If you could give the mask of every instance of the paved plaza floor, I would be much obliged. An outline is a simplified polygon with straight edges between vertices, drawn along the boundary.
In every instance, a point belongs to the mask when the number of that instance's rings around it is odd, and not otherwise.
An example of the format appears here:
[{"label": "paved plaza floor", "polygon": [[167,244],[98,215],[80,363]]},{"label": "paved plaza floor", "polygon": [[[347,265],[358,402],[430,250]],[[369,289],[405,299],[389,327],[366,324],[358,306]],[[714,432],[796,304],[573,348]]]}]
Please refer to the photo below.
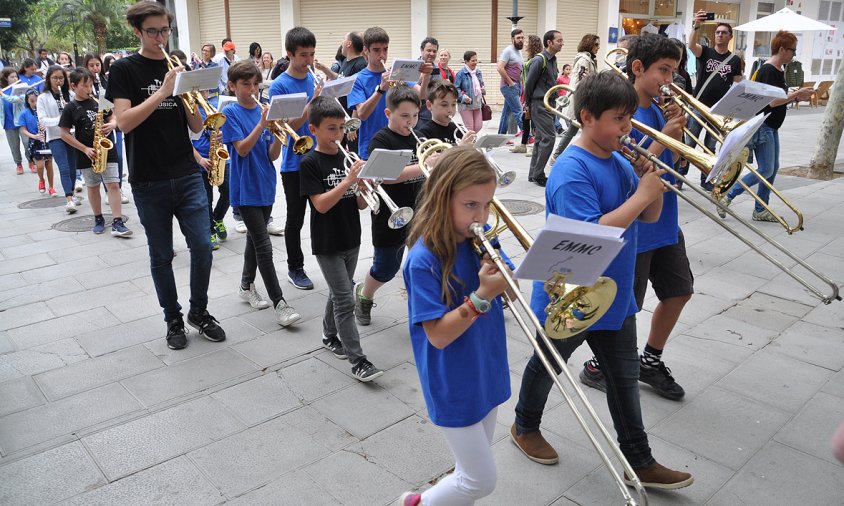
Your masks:
[{"label": "paved plaza floor", "polygon": [[[209,308],[229,334],[224,343],[210,343],[191,332],[186,350],[170,351],[164,341],[165,327],[150,276],[146,238],[132,203],[123,207],[134,236],[128,239],[56,230],[61,221],[92,214],[86,200],[73,217],[61,207],[34,208],[26,202],[48,200],[37,192],[35,174],[16,175],[7,146],[0,147],[0,505],[94,504],[253,505],[387,505],[405,490],[425,488],[454,465],[443,437],[427,418],[408,337],[406,299],[400,278],[388,283],[377,297],[372,326],[360,327],[364,351],[386,374],[369,385],[353,379],[348,361],[339,361],[321,347],[321,316],[328,291],[310,251],[308,226],[303,232],[306,268],[317,286],[304,292],[283,281],[284,296],[304,316],[300,325],[282,330],[270,310],[256,311],[237,297],[245,235],[236,233],[229,214],[229,238],[214,255]],[[680,217],[695,278],[695,295],[682,314],[663,357],[687,393],[681,402],[665,400],[642,384],[641,404],[654,455],[663,464],[695,474],[695,484],[676,492],[650,492],[650,504],[844,505],[844,468],[829,451],[832,432],[844,419],[844,303],[823,304],[712,221],[681,202]],[[508,347],[513,397],[500,407],[493,449],[499,475],[496,491],[479,505],[620,504],[620,496],[558,392],[551,393],[542,430],[561,455],[559,465],[544,466],[528,461],[508,439],[521,375],[532,349],[508,314]],[[783,176],[776,183],[805,213],[805,230],[788,237],[775,223],[759,226],[840,284],[844,279],[844,179],[826,182]],[[781,132],[783,167],[807,164],[814,146],[823,109],[792,110]],[[515,184],[499,191],[500,198],[545,203],[542,189],[526,181],[528,158],[501,150],[495,160],[520,174]],[[176,231],[174,270],[183,307],[188,301],[189,251]],[[371,264],[370,217],[362,212],[364,234],[356,278],[360,280]],[[651,291],[638,319],[639,345],[644,346],[656,300]],[[605,424],[611,426],[603,393],[585,390]],[[518,217],[527,230],[535,234],[544,224],[544,212]],[[273,238],[276,265],[283,278],[286,256],[283,238]],[[568,366],[575,377],[590,350],[581,346]],[[517,263],[523,256],[509,235],[502,243]],[[749,218],[752,201],[743,196],[732,207]],[[274,219],[283,220],[283,193],[278,192]]]}]

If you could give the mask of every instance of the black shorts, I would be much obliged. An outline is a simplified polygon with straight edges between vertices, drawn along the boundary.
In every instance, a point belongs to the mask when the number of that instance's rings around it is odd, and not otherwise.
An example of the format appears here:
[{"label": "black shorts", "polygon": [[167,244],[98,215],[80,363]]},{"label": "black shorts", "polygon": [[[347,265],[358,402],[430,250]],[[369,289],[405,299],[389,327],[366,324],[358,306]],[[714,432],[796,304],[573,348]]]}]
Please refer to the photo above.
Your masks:
[{"label": "black shorts", "polygon": [[637,305],[641,310],[646,293],[649,279],[659,300],[663,300],[674,297],[690,295],[694,293],[694,279],[686,252],[684,237],[682,231],[679,234],[677,243],[637,254],[634,281],[634,294]]}]

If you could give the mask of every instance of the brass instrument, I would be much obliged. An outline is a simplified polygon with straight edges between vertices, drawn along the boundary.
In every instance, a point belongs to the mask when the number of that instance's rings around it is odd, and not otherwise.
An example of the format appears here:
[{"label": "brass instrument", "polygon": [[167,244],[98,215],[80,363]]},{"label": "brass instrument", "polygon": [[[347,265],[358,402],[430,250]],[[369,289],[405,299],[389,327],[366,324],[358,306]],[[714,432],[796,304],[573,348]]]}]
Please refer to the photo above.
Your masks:
[{"label": "brass instrument", "polygon": [[99,174],[105,172],[107,165],[108,152],[114,147],[112,141],[102,134],[102,130],[105,110],[101,107],[96,114],[94,129],[93,147],[95,154],[92,165],[92,171]]},{"label": "brass instrument", "polygon": [[[220,129],[226,121],[226,116],[209,104],[199,91],[190,91],[180,95],[188,111],[192,115],[197,114],[197,107],[201,107],[206,116],[202,126],[210,135],[209,156],[212,166],[208,173],[209,184],[213,186],[220,186],[225,181],[225,165],[230,156],[227,150],[219,140]],[[170,70],[180,67],[183,63],[174,55],[167,55],[164,45],[160,45]]]},{"label": "brass instrument", "polygon": [[[365,189],[363,193],[364,198],[368,206],[374,214],[380,213],[380,204],[378,197],[386,204],[391,213],[388,222],[388,226],[392,229],[397,229],[406,226],[413,217],[414,213],[413,209],[409,207],[398,207],[384,188],[380,184],[377,180],[374,188],[367,179],[359,179]],[[341,145],[340,141],[335,141],[345,158],[344,163],[347,175],[353,163],[361,159],[356,153],[348,151]]]},{"label": "brass instrument", "polygon": [[[293,128],[286,122],[282,120],[268,120],[268,127],[271,133],[285,146],[287,146],[287,137],[289,136],[293,142],[293,152],[299,155],[303,155],[310,151],[314,145],[314,140],[309,136],[299,136]],[[256,96],[252,95],[253,100],[261,107],[263,106]]]},{"label": "brass instrument", "polygon": [[349,117],[348,113],[341,103],[337,97],[333,98],[337,104],[343,109],[344,115],[344,130],[346,133],[355,132],[359,130],[361,125],[361,121],[359,118]]},{"label": "brass instrument", "polygon": [[[743,225],[790,259],[798,264],[831,288],[831,293],[825,294],[800,276],[721,220],[715,215],[666,180],[661,181],[671,191],[718,224],[723,228],[796,281],[826,305],[835,300],[841,300],[838,286],[830,279],[749,222],[742,218],[728,207],[724,203],[693,183],[660,160],[649,151],[640,146],[630,136],[623,136],[620,140],[621,144],[636,152],[638,156],[643,156],[691,188],[717,207],[737,220]],[[632,120],[633,127],[670,150],[676,152],[707,174],[714,169],[714,156],[700,152],[636,120]],[[566,117],[562,112],[550,104],[550,96],[561,88],[570,89],[567,85],[557,85],[548,90],[544,98],[544,106],[552,113],[580,127],[579,122]],[[727,173],[739,171],[743,162],[739,159],[726,171]]]},{"label": "brass instrument", "polygon": [[[585,330],[599,319],[609,309],[616,294],[616,286],[613,280],[602,276],[593,287],[583,287],[565,284],[565,275],[557,274],[545,283],[545,288],[551,298],[551,303],[546,307],[547,319],[543,326],[520,291],[507,266],[492,244],[491,237],[498,234],[493,230],[485,231],[480,223],[474,223],[470,228],[477,240],[505,278],[510,291],[516,295],[514,301],[505,291],[503,295],[514,317],[584,432],[594,447],[628,505],[648,504],[647,493],[634,471],[569,370],[565,361],[551,342],[551,338],[567,338]],[[565,389],[551,362],[552,358],[556,364],[604,441],[621,464],[624,472],[637,491],[639,503],[633,498],[604,448],[574,402],[574,397]],[[490,208],[496,215],[496,221],[502,220],[524,248],[529,248],[533,243],[532,239],[496,198]],[[536,335],[541,339],[545,349],[539,342]]]},{"label": "brass instrument", "polygon": [[[722,145],[726,135],[742,123],[723,116],[713,114],[708,107],[674,83],[660,87],[660,91],[666,102],[661,102],[654,98],[654,102],[664,111],[668,103],[676,103],[685,114],[699,122],[709,135]],[[722,178],[717,182],[712,182],[714,187],[713,196],[716,200],[722,199],[734,184],[739,184],[755,201],[772,215],[780,225],[784,227],[788,234],[802,230],[804,219],[801,211],[758,172],[753,166],[746,162],[747,153],[743,157],[743,167],[755,175],[761,185],[765,186],[791,210],[797,216],[797,224],[792,226],[780,215],[773,210],[762,198],[745,183],[739,179],[741,168],[729,178]],[[615,48],[607,53],[604,60],[614,70],[626,78],[626,74],[610,62],[610,55],[616,53],[627,55],[627,48]],[[688,127],[684,127],[683,132],[699,146],[707,154],[714,155],[699,138],[692,133]]]}]

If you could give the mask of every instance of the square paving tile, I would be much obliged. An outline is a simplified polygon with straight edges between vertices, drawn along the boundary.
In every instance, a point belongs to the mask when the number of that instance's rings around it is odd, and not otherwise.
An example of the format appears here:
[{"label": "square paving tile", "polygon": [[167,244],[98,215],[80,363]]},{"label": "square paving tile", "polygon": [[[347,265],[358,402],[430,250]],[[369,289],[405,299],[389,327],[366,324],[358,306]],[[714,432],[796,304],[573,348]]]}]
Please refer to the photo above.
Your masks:
[{"label": "square paving tile", "polygon": [[252,426],[276,416],[302,406],[298,398],[285,381],[283,381],[277,374],[269,373],[256,378],[233,386],[215,393],[211,397],[223,403],[239,418],[245,422],[248,426]]},{"label": "square paving tile", "polygon": [[648,432],[734,470],[744,465],[791,417],[788,413],[734,393],[711,386],[707,391]]},{"label": "square paving tile", "polygon": [[840,464],[834,457],[831,450],[831,438],[844,419],[844,404],[840,397],[820,393],[809,401],[801,412],[787,424],[774,436],[775,440],[795,449],[799,450],[834,464]]},{"label": "square paving tile", "polygon": [[10,381],[0,382],[0,418],[9,414],[21,411],[41,405],[45,403],[45,397],[31,377],[21,377]]},{"label": "square paving tile", "polygon": [[340,503],[340,498],[335,498],[324,489],[305,473],[301,471],[295,471],[285,475],[280,478],[252,491],[246,493],[225,504],[232,506],[301,505],[322,505]]},{"label": "square paving tile", "polygon": [[107,483],[102,474],[79,442],[72,442],[0,467],[0,504],[13,505],[35,505],[51,504]]},{"label": "square paving tile", "polygon": [[312,406],[334,422],[356,437],[365,438],[413,414],[415,412],[401,401],[379,386],[370,384],[357,384],[315,401]]},{"label": "square paving tile", "polygon": [[342,503],[351,506],[367,506],[377,504],[386,504],[398,498],[401,493],[410,489],[410,484],[398,478],[388,470],[374,463],[370,462],[363,456],[348,450],[344,450],[325,457],[302,470],[325,490],[333,496],[342,498]]},{"label": "square paving tile", "polygon": [[841,504],[841,500],[844,495],[844,481],[842,481],[842,467],[825,462],[775,442],[769,442],[707,503],[714,506],[733,506],[737,504],[794,505],[801,504]]},{"label": "square paving tile", "polygon": [[801,361],[834,370],[844,369],[844,323],[838,328],[833,328],[829,326],[822,326],[801,322],[797,322],[785,331],[771,344],[771,348],[779,352],[796,358]]}]

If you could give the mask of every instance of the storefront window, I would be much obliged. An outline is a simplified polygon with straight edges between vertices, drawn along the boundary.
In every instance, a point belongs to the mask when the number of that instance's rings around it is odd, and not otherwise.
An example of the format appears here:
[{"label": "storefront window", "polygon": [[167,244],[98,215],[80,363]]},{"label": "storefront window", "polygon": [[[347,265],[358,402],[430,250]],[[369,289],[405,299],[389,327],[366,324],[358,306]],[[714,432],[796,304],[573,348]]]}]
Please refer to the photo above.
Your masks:
[{"label": "storefront window", "polygon": [[636,14],[641,14],[645,15],[649,14],[649,0],[620,0],[619,10],[621,13]]},{"label": "storefront window", "polygon": [[676,0],[656,0],[654,7],[654,15],[662,17],[672,17],[676,15]]},{"label": "storefront window", "polygon": [[[753,53],[754,57],[770,57],[771,55],[770,45],[771,37],[771,32],[755,32],[753,47]],[[774,3],[763,2],[759,2],[757,10],[757,19],[767,16],[774,13]]]}]

